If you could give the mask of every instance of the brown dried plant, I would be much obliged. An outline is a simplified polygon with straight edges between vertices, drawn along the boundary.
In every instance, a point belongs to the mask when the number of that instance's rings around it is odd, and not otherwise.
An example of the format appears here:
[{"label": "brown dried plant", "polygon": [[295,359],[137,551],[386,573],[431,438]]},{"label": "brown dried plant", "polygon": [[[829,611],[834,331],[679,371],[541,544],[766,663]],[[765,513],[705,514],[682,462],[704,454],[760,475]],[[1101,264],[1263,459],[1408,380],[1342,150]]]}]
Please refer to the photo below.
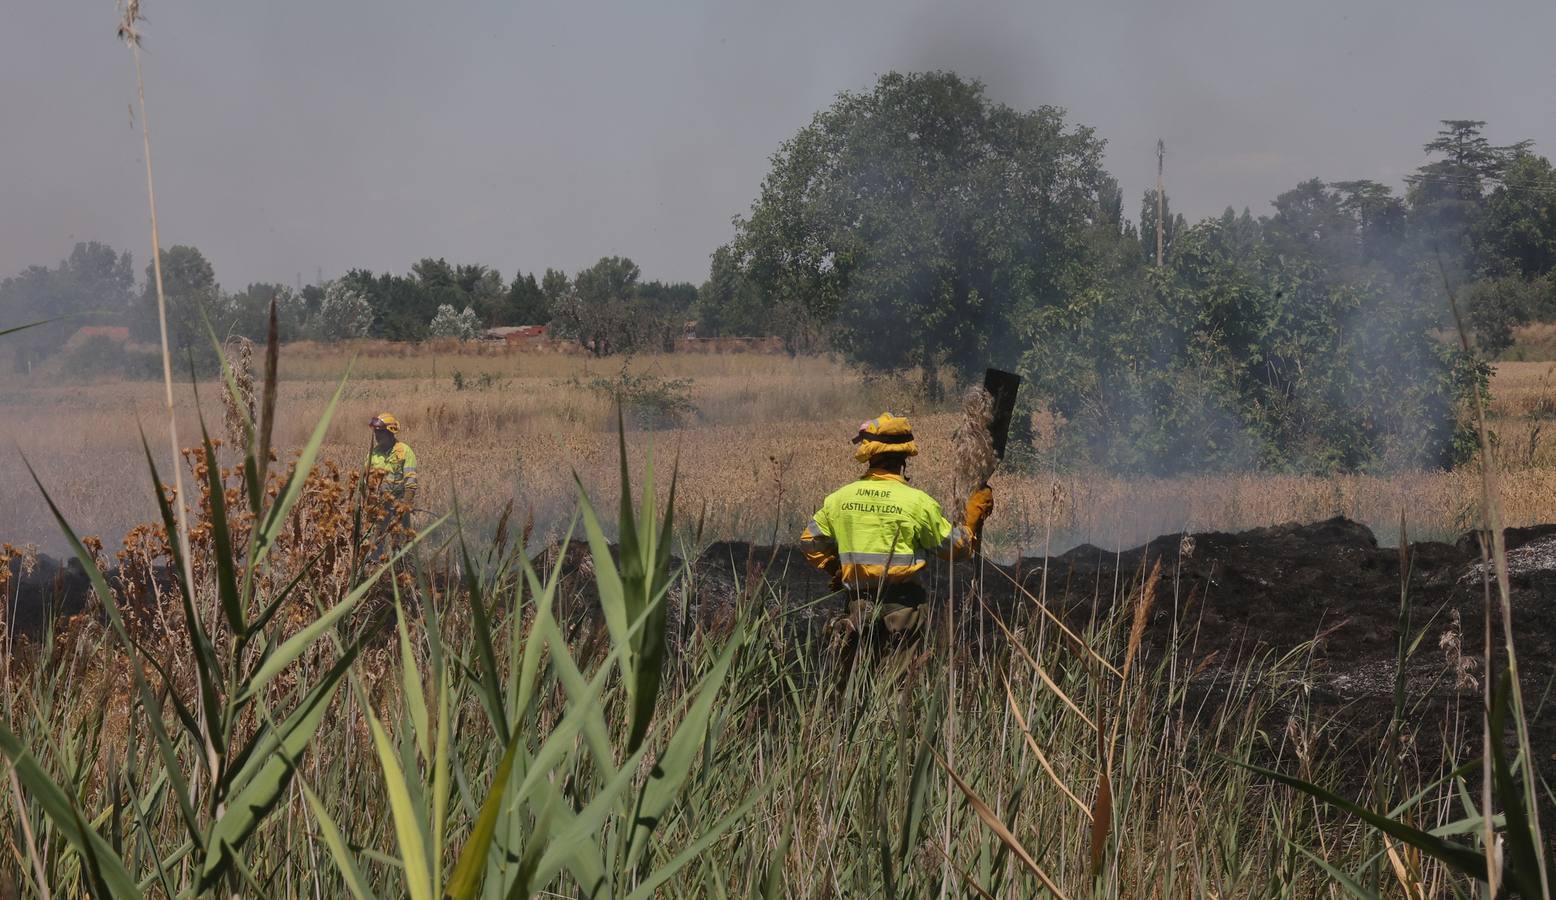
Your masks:
[{"label": "brown dried plant", "polygon": [[989,429],[993,419],[993,397],[980,385],[975,385],[966,392],[961,403],[963,418],[952,433],[953,465],[953,495],[957,503],[957,509],[963,508],[971,494],[986,483],[999,463]]},{"label": "brown dried plant", "polygon": [[228,389],[221,394],[224,407],[224,427],[228,445],[237,448],[245,446],[248,423],[258,423],[253,357],[254,344],[246,337],[237,337],[227,343],[223,348],[236,392]]}]

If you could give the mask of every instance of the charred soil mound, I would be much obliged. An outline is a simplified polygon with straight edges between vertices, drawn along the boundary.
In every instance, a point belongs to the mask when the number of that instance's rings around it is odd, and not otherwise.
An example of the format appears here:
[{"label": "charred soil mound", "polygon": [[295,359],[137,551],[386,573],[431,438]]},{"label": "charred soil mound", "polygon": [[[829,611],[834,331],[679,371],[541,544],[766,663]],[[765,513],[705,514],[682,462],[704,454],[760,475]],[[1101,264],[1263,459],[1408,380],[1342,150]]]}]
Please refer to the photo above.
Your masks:
[{"label": "charred soil mound", "polygon": [[[1121,553],[1084,545],[1052,558],[1029,557],[1001,567],[988,562],[937,565],[931,593],[964,610],[956,627],[966,642],[999,633],[986,619],[1029,616],[1036,596],[1077,630],[1108,615],[1115,603],[1131,602],[1131,587],[1160,562],[1162,578],[1142,646],[1157,657],[1171,648],[1175,629],[1190,667],[1215,652],[1221,659],[1281,655],[1311,644],[1311,699],[1315,715],[1336,722],[1359,746],[1380,737],[1393,712],[1402,588],[1408,593],[1411,637],[1423,635],[1405,671],[1420,758],[1436,759],[1445,713],[1456,708],[1468,717],[1472,742],[1478,742],[1479,683],[1485,601],[1478,538],[1470,534],[1455,544],[1412,543],[1403,576],[1400,549],[1381,547],[1366,526],[1338,518],[1311,524],[1289,524],[1236,533],[1174,534]],[[797,547],[722,543],[711,546],[695,563],[690,607],[705,619],[740,591],[750,596],[757,575],[768,592],[796,608],[796,628],[811,628],[841,613],[842,598],[828,596],[827,578],[809,567]],[[1515,633],[1526,703],[1535,715],[1556,668],[1556,525],[1506,530]],[[1556,716],[1546,710],[1531,723],[1531,739],[1546,777],[1556,776]],[[976,589],[988,611],[955,600],[972,597]],[[1502,646],[1501,625],[1493,622],[1492,645]]]}]

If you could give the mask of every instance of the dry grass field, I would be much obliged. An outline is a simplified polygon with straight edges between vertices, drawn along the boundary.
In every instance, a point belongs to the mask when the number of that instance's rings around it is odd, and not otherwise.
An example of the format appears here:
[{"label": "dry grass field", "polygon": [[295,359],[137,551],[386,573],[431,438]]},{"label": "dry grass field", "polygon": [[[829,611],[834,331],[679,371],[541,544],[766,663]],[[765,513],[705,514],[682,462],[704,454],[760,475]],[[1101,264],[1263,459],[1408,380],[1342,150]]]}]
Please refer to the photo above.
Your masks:
[{"label": "dry grass field", "polygon": [[[558,353],[505,353],[489,347],[411,347],[367,342],[351,349],[293,344],[283,350],[278,447],[299,447],[350,363],[350,380],[326,441],[326,455],[348,466],[360,459],[368,444],[367,418],[385,409],[398,415],[419,458],[423,490],[418,506],[442,513],[457,500],[470,523],[490,523],[511,498],[518,518],[533,512],[540,537],[565,527],[577,474],[592,495],[612,498],[616,489],[615,409],[608,395],[589,386],[592,379],[617,380],[623,372],[666,380],[686,379],[695,413],[633,445],[651,445],[661,462],[679,461],[681,521],[703,523],[704,536],[763,540],[793,536],[826,492],[855,473],[848,440],[859,421],[886,408],[914,416],[924,452],[911,470],[916,482],[948,501],[950,486],[949,437],[958,417],[947,408],[926,407],[911,391],[911,381],[867,380],[831,359],[752,354],[673,355],[600,360]],[[1363,522],[1391,541],[1402,510],[1413,537],[1446,539],[1470,527],[1479,487],[1473,470],[1332,478],[1262,475],[1130,480],[1041,465],[996,476],[997,510],[991,525],[991,550],[1000,557],[1087,542],[1116,549],[1176,530],[1230,530],[1344,514]],[[166,464],[157,382],[83,381],[49,373],[0,377],[0,540],[56,547],[56,530],[21,461],[24,454],[75,526],[112,544],[134,524],[155,518],[137,426],[146,426],[161,465]],[[1556,416],[1556,363],[1500,363],[1493,384],[1493,424],[1505,473],[1501,488],[1509,525],[1556,521],[1556,446],[1549,429]],[[200,385],[200,401],[214,437],[222,433],[221,393],[214,381]],[[193,447],[198,437],[194,392],[185,385],[179,395],[183,441]]]},{"label": "dry grass field", "polygon": [[[654,531],[621,529],[639,574],[624,579],[612,554],[554,555],[541,577],[503,539],[475,540],[473,558],[421,545],[412,566],[358,577],[347,480],[315,470],[299,505],[249,514],[231,476],[227,517],[198,516],[183,592],[151,576],[168,549],[144,529],[102,592],[119,600],[58,621],[59,632],[13,630],[12,611],[40,602],[21,552],[0,630],[8,785],[0,787],[0,882],[19,896],[240,896],[667,896],[1316,897],[1331,884],[1314,860],[1366,879],[1385,897],[1472,896],[1475,864],[1440,865],[1275,782],[1256,765],[1354,793],[1417,824],[1464,836],[1477,826],[1458,809],[1472,782],[1438,777],[1475,757],[1480,690],[1460,648],[1478,646],[1478,591],[1461,580],[1469,555],[1442,549],[1396,601],[1399,556],[1343,526],[1280,530],[1262,541],[1179,542],[1148,571],[1144,555],[1078,554],[1049,584],[1048,567],[936,572],[926,633],[896,653],[850,647],[822,624],[842,606],[774,553],[737,559],[730,544],[681,569],[659,554]],[[391,409],[421,456],[427,509],[460,505],[484,528],[510,499],[536,515],[539,543],[575,511],[573,471],[605,512],[619,501],[614,406],[595,383],[685,385],[695,409],[680,426],[630,435],[630,465],[678,460],[682,477],[672,539],[791,536],[824,493],[855,472],[847,439],[860,419],[886,406],[915,415],[925,452],[913,474],[944,498],[955,414],[823,359],[711,354],[617,361],[361,345],[325,452],[348,467],[367,449],[366,419]],[[1049,463],[1000,474],[992,539],[1000,556],[1084,540],[1119,547],[1171,529],[1232,528],[1345,513],[1387,531],[1404,509],[1414,536],[1449,536],[1471,523],[1479,487],[1473,471],[1332,479],[1253,476],[1141,481],[1099,477]],[[0,382],[0,426],[9,437],[0,487],[0,542],[48,541],[56,532],[18,458],[25,453],[72,521],[109,543],[132,524],[153,518],[136,421],[162,454],[158,384],[40,378]],[[1551,521],[1550,364],[1505,364],[1494,384],[1505,502],[1513,522]],[[286,349],[277,445],[299,447],[339,381],[348,355],[306,346]],[[1550,615],[1539,586],[1516,595],[1526,694],[1548,679]],[[1392,636],[1399,602],[1434,611],[1416,643]],[[1548,723],[1531,717],[1521,759],[1550,742]],[[223,428],[218,390],[199,386],[205,421]],[[181,388],[185,443],[196,440],[195,394]],[[74,848],[87,821],[100,830],[90,854]],[[223,521],[246,556],[222,554]],[[1522,797],[1501,775],[1494,804]],[[586,524],[595,547],[610,536]]]}]

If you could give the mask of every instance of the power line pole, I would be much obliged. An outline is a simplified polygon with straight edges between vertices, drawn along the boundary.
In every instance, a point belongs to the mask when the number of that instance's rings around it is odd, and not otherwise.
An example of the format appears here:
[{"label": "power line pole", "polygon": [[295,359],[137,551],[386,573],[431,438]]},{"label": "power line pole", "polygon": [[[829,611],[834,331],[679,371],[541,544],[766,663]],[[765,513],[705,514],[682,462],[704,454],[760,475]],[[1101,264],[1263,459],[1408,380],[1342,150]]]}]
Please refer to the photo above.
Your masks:
[{"label": "power line pole", "polygon": [[1164,141],[1159,138],[1157,147],[1158,167],[1158,176],[1156,186],[1156,201],[1157,207],[1156,230],[1156,267],[1162,268],[1164,260],[1164,181],[1163,176],[1165,149]]}]

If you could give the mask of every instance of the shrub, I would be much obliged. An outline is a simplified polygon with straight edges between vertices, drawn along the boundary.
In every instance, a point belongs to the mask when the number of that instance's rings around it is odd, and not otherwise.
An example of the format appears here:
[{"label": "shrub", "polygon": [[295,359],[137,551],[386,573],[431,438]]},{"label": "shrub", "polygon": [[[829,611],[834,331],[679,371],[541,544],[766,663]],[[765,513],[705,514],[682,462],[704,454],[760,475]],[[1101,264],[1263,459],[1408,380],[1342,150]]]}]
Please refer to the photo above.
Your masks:
[{"label": "shrub", "polygon": [[489,390],[498,385],[497,378],[490,372],[484,372],[472,378],[465,376],[461,370],[455,369],[452,373],[452,383],[454,390],[459,391],[468,389],[483,390]]},{"label": "shrub", "polygon": [[638,426],[651,428],[675,427],[683,424],[699,411],[692,399],[693,380],[689,378],[665,379],[650,373],[633,374],[625,366],[615,378],[595,377],[582,385],[596,395],[610,400],[621,407]]},{"label": "shrub", "polygon": [[437,337],[453,338],[461,340],[473,340],[480,335],[480,322],[472,307],[467,306],[461,311],[457,311],[451,304],[440,304],[429,325],[429,330],[432,336]]},{"label": "shrub", "polygon": [[359,293],[338,280],[330,282],[326,287],[317,315],[310,330],[320,340],[330,342],[363,338],[367,336],[374,320],[373,309],[366,299]]}]

